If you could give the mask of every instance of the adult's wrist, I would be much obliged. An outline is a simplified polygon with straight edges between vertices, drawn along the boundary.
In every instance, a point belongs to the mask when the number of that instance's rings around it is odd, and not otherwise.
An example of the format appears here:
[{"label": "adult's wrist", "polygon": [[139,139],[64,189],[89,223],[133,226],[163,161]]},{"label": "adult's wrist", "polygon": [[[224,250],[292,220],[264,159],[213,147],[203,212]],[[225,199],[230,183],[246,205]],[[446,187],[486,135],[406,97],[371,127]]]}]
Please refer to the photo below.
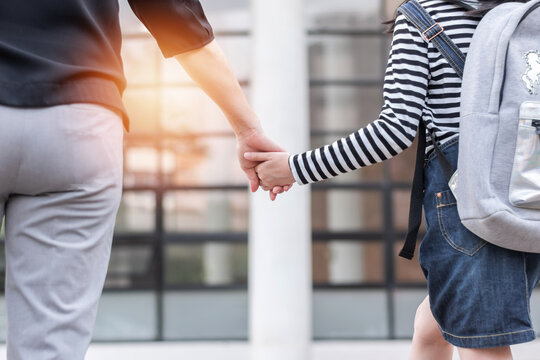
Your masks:
[{"label": "adult's wrist", "polygon": [[249,138],[257,134],[261,134],[263,132],[262,128],[259,123],[255,125],[238,127],[233,127],[233,129],[238,140],[245,139]]}]

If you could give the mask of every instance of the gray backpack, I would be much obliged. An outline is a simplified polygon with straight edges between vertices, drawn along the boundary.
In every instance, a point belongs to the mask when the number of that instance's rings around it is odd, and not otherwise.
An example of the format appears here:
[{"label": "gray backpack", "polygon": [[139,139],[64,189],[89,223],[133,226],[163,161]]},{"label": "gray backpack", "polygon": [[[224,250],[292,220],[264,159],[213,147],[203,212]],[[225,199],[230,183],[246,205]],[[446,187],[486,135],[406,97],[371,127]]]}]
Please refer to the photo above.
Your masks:
[{"label": "gray backpack", "polygon": [[458,164],[458,174],[450,184],[456,196],[459,215],[464,226],[483,239],[499,246],[515,250],[540,253],[540,0],[534,0],[526,3],[505,3],[492,10],[483,18],[475,32],[465,64],[461,94],[460,138]]},{"label": "gray backpack", "polygon": [[[457,172],[440,150],[435,135],[431,134],[436,152],[451,189],[457,200],[457,208],[463,225],[478,236],[489,242],[508,249],[540,253],[540,0],[533,0],[526,3],[510,2],[498,6],[485,15],[476,29],[466,58],[445,33],[441,25],[435,22],[416,0],[411,0],[400,7],[400,11],[419,29],[426,41],[431,41],[462,79],[460,133],[458,167]],[[410,259],[413,255],[421,219],[423,159],[425,144],[425,125],[421,122],[418,132],[420,136],[412,195],[407,238],[400,255]]]}]

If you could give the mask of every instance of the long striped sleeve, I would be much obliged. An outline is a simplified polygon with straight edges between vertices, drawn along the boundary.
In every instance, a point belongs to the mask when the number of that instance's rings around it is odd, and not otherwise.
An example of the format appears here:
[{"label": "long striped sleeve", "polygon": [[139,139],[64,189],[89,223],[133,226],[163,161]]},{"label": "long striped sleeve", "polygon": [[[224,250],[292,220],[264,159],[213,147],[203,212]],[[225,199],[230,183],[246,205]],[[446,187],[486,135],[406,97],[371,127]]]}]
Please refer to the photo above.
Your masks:
[{"label": "long striped sleeve", "polygon": [[[419,123],[422,119],[441,143],[449,140],[458,134],[461,79],[433,46],[425,41],[418,30],[401,15],[396,20],[391,49],[384,80],[383,95],[383,105],[378,119],[355,132],[328,145],[289,157],[289,164],[294,177],[299,184],[308,184],[326,179],[392,158],[411,146],[416,135]],[[467,52],[477,21],[471,18],[459,7],[437,0],[423,0],[421,2],[438,22],[443,24],[447,33],[457,44],[463,52]],[[429,136],[427,142],[427,153],[433,148]]]}]

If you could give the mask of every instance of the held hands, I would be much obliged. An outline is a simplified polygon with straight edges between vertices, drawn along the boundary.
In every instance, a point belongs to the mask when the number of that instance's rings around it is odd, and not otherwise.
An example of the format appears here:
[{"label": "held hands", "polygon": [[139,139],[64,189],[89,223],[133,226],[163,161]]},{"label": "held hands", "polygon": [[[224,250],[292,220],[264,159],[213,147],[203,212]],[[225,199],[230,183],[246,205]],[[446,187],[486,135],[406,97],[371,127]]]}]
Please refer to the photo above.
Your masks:
[{"label": "held hands", "polygon": [[[256,168],[261,165],[260,160],[256,159],[260,157],[255,156],[254,158],[247,157],[244,155],[248,153],[259,154],[267,154],[264,152],[272,152],[268,154],[272,154],[284,151],[281,147],[265,136],[261,129],[250,129],[237,134],[237,144],[238,158],[242,169],[246,174],[249,180],[251,191],[253,192],[257,191],[258,187],[262,186],[264,190],[273,190],[269,193],[271,201],[276,199],[278,193],[279,194],[289,190],[294,180],[284,183],[279,186],[268,187],[261,183],[256,171]],[[288,158],[288,154],[284,153],[280,154],[286,154],[286,159]]]},{"label": "held hands", "polygon": [[260,162],[255,168],[255,171],[261,185],[264,190],[269,190],[271,194],[278,194],[288,190],[287,187],[288,187],[295,182],[295,180],[290,169],[288,160],[289,158],[289,154],[285,152],[246,152],[244,156],[246,160]]}]

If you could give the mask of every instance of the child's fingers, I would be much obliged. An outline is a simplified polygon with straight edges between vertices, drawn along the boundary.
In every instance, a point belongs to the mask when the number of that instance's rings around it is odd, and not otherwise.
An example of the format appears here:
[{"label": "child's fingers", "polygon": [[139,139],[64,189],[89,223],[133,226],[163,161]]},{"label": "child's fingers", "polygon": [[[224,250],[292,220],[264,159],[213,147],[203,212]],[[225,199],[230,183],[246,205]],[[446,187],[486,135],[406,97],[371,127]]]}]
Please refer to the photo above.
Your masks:
[{"label": "child's fingers", "polygon": [[251,161],[267,161],[272,159],[272,152],[247,152],[245,153],[244,154],[244,158]]},{"label": "child's fingers", "polygon": [[277,195],[278,194],[276,194],[272,191],[270,191],[269,194],[270,200],[273,201],[276,199]]}]

